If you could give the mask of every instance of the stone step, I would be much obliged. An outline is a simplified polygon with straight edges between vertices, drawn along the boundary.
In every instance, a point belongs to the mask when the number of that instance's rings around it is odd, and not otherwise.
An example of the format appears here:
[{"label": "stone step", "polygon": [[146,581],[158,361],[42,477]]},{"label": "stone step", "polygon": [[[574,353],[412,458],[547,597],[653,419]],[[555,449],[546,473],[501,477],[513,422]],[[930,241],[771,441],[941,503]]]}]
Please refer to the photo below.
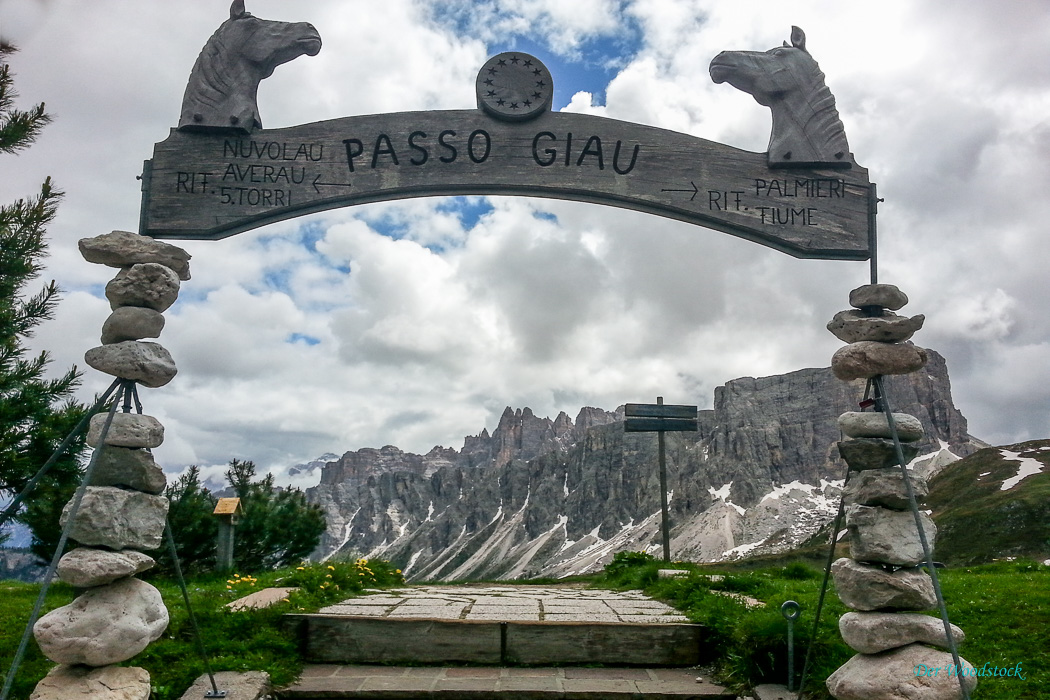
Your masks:
[{"label": "stone step", "polygon": [[697,700],[736,700],[737,696],[722,687],[698,678],[696,670],[665,668],[533,668],[477,667],[470,668],[313,665],[306,667],[298,683],[277,691],[277,697],[283,700],[312,700],[316,698],[353,698],[383,700],[562,700],[664,700],[671,698],[691,698]]},{"label": "stone step", "polygon": [[337,664],[482,664],[548,665],[691,666],[700,662],[702,626],[684,623],[554,622],[357,617],[330,613],[285,615],[289,625],[298,638],[305,658],[310,663]]}]

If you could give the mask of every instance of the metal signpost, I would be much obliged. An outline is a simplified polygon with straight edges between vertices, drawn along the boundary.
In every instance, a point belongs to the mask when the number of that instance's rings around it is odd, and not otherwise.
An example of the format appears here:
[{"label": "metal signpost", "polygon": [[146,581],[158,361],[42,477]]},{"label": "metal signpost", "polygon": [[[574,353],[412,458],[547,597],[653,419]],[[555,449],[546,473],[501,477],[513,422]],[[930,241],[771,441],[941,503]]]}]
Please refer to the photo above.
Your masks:
[{"label": "metal signpost", "polygon": [[697,405],[663,405],[663,397],[657,397],[657,404],[625,404],[624,432],[656,432],[658,436],[658,453],[661,503],[663,559],[670,563],[670,541],[664,432],[672,431],[694,432],[698,430]]}]

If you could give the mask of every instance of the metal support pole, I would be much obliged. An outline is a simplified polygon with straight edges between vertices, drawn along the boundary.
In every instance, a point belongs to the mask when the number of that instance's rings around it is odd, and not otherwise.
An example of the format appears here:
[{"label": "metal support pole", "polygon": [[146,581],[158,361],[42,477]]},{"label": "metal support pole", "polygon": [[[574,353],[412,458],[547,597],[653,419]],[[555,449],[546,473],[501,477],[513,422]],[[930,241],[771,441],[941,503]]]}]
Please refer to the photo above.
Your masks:
[{"label": "metal support pole", "polygon": [[801,606],[796,602],[792,600],[788,600],[783,603],[781,607],[781,612],[787,623],[787,639],[788,673],[787,688],[788,692],[793,692],[794,672],[794,621],[800,617],[801,611]]},{"label": "metal support pole", "polygon": [[69,446],[75,437],[82,432],[92,416],[106,401],[121,383],[121,379],[115,379],[111,385],[90,409],[86,412],[84,416],[56,449],[49,459],[11,502],[0,516],[0,529],[4,526],[9,518],[15,514],[23,500],[33,491],[39,482],[53,466]]},{"label": "metal support pole", "polygon": [[936,569],[932,557],[932,551],[924,531],[914,491],[908,471],[900,439],[885,390],[882,376],[872,378],[877,392],[877,399],[887,419],[890,432],[900,467],[910,506],[917,529],[918,537],[922,547],[928,572],[931,578],[940,615],[946,635],[947,644],[957,671],[963,700],[970,700],[966,687],[961,662],[951,628]]},{"label": "metal support pole", "polygon": [[227,690],[219,690],[214,677],[196,618],[192,608],[170,525],[166,520],[165,525],[165,537],[174,568],[193,631],[198,653],[201,658],[213,690],[205,692],[205,698],[226,698]]},{"label": "metal support pole", "polygon": [[[69,534],[94,471],[100,449],[95,449],[88,463],[78,489],[68,507],[67,519],[51,562],[46,572],[40,591],[16,653],[8,672],[3,688],[0,692],[0,700],[8,700],[15,676],[24,657],[33,628],[40,614],[48,591],[69,538]],[[129,386],[135,383],[130,380],[120,380],[121,386],[117,393],[101,430],[98,442],[99,446],[104,444],[122,395],[132,392]]]},{"label": "metal support pole", "polygon": [[844,517],[845,501],[845,487],[849,480],[850,473],[848,469],[843,486],[843,492],[840,498],[837,514],[833,522],[830,537],[830,543],[814,620],[809,644],[806,653],[798,693],[796,700],[801,700],[806,681],[813,650],[815,646],[819,630],[819,624],[827,591],[831,568],[834,561],[834,556],[842,521]]},{"label": "metal support pole", "polygon": [[[667,481],[665,451],[665,440],[664,431],[660,430],[658,434],[658,452],[661,502],[663,559],[667,562],[671,562],[670,550],[669,517],[667,495]],[[657,405],[663,405],[663,397],[657,397]]]},{"label": "metal support pole", "polygon": [[882,201],[877,195],[877,188],[875,183],[871,183],[869,191],[869,240],[868,244],[870,257],[870,284],[878,284],[877,226],[876,224],[878,203]]}]

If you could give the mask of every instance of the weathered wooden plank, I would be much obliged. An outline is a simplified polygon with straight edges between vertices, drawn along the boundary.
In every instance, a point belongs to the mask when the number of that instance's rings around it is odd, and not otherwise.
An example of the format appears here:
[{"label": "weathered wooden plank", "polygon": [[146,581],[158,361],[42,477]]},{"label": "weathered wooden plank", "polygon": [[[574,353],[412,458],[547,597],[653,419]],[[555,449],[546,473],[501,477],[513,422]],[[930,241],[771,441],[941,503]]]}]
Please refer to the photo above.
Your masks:
[{"label": "weathered wooden plank", "polygon": [[580,623],[508,622],[505,663],[540,665],[602,664],[654,666],[682,666],[696,664],[699,660],[701,629],[700,625],[682,624],[652,624]]},{"label": "weathered wooden plank", "polygon": [[145,168],[140,233],[160,238],[217,239],[269,223],[336,207],[421,196],[479,194],[516,195],[569,199],[633,209],[704,226],[766,245],[798,257],[867,260],[871,199],[867,170],[854,164],[849,170],[770,170],[765,156],[677,132],[590,115],[549,111],[528,122],[500,122],[478,109],[398,113],[350,117],[273,130],[259,130],[248,136],[176,132],[157,145]]},{"label": "weathered wooden plank", "polygon": [[689,432],[698,430],[698,422],[696,418],[690,419],[668,418],[635,418],[627,417],[624,421],[624,432],[659,432],[680,431]]},{"label": "weathered wooden plank", "polygon": [[698,411],[698,407],[694,405],[648,404],[641,404],[627,403],[625,407],[624,415],[628,417],[648,417],[696,419]]},{"label": "weathered wooden plank", "polygon": [[301,632],[305,658],[312,663],[466,663],[499,664],[501,657],[501,637],[500,622],[460,620],[452,621],[401,618],[395,619],[354,618],[342,615],[311,614],[304,615],[306,630]]}]

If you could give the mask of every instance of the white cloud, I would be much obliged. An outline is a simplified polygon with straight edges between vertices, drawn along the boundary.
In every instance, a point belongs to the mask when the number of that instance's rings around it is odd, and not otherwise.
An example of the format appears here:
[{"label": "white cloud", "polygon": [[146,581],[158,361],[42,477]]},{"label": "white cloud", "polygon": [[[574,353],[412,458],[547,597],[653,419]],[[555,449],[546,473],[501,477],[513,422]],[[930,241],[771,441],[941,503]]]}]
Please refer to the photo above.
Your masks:
[{"label": "white cloud", "polygon": [[[868,264],[798,260],[725,234],[616,208],[521,198],[418,199],[320,213],[219,241],[180,243],[193,254],[192,273],[161,337],[181,368],[170,386],[142,392],[146,410],[168,426],[160,461],[173,471],[197,462],[220,474],[231,457],[254,459],[264,469],[307,461],[320,453],[391,443],[418,452],[494,425],[505,405],[530,406],[541,415],[666,396],[668,401],[709,405],[713,387],[730,379],[826,365],[838,344],[823,326],[868,275]],[[248,10],[261,17],[314,22],[324,39],[322,53],[281,66],[260,88],[260,109],[268,127],[386,111],[474,108],[474,77],[486,57],[527,39],[581,72],[567,111],[641,122],[757,151],[766,149],[770,112],[741,91],[709,81],[708,64],[722,49],[764,50],[780,44],[799,24],[836,97],[852,149],[887,201],[880,206],[880,280],[899,284],[913,300],[903,312],[927,315],[927,327],[914,339],[947,355],[956,399],[976,436],[1005,443],[1047,435],[1048,381],[1040,381],[1050,335],[1046,310],[1044,196],[1050,185],[1050,45],[1044,40],[1050,19],[1038,2],[847,3],[824,1],[800,5],[702,0],[429,3],[404,0],[351,8],[344,2],[251,0]],[[222,6],[175,13],[164,3],[51,0],[18,19],[23,50],[12,59],[22,106],[44,99],[57,118],[36,146],[18,157],[3,156],[0,202],[32,194],[49,173],[68,194],[52,227],[48,271],[67,291],[54,320],[42,326],[33,346],[53,350],[56,372],[82,360],[109,311],[100,290],[115,271],[82,262],[75,246],[79,238],[136,227],[142,162],[175,123],[188,72],[201,47],[226,13]],[[86,401],[109,381],[89,370],[80,397]],[[0,20],[17,6],[3,2]]]}]

